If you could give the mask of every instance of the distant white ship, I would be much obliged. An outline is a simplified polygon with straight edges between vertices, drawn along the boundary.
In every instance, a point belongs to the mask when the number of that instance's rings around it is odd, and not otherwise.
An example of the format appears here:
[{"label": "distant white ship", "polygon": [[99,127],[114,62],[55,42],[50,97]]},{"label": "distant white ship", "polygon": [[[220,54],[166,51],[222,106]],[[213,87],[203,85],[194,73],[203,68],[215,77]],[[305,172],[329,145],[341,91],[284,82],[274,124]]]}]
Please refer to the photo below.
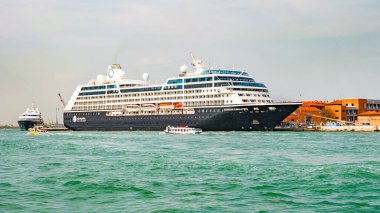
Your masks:
[{"label": "distant white ship", "polygon": [[39,111],[33,104],[32,107],[27,109],[24,113],[20,114],[18,120],[18,124],[21,130],[29,130],[27,129],[32,128],[36,125],[41,125],[43,124],[43,120]]}]

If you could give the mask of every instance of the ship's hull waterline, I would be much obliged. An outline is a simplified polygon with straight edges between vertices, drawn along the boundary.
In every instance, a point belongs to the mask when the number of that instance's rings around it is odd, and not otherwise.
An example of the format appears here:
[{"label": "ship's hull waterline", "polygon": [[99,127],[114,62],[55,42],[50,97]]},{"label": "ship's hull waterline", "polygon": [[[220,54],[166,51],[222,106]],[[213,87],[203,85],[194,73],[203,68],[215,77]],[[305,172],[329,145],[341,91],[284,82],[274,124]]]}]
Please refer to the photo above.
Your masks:
[{"label": "ship's hull waterline", "polygon": [[40,121],[35,121],[25,120],[23,121],[18,121],[18,124],[21,130],[24,131],[29,130],[27,129],[32,128],[36,125],[40,125],[43,123]]},{"label": "ship's hull waterline", "polygon": [[72,130],[79,131],[163,131],[168,125],[173,126],[188,126],[202,129],[204,131],[264,131],[271,130],[296,109],[300,106],[300,103],[287,103],[285,104],[249,105],[214,107],[205,107],[195,108],[195,114],[177,114],[155,115],[129,115],[107,116],[105,111],[77,112],[71,112],[69,111],[64,113],[64,126]]}]

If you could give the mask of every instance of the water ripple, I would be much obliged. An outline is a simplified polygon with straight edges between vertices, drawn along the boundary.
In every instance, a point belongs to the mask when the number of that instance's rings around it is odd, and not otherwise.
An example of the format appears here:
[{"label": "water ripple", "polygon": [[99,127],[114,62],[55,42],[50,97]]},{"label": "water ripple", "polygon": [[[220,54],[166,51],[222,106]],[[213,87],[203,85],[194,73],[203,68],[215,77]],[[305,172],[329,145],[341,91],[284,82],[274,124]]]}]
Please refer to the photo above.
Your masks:
[{"label": "water ripple", "polygon": [[165,135],[153,132],[54,132],[36,137],[28,136],[24,132],[12,130],[0,130],[0,212],[180,212],[346,212],[380,212],[380,142],[380,134],[376,133],[267,132],[209,132],[202,135],[181,136],[175,135]]}]

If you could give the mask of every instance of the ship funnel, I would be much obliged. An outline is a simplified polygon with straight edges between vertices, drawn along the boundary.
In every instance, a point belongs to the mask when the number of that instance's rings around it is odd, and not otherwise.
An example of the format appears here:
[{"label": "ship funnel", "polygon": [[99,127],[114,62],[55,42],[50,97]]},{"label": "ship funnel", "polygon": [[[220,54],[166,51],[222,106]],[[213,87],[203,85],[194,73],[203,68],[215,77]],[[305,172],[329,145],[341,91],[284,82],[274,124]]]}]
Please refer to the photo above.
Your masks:
[{"label": "ship funnel", "polygon": [[122,69],[120,64],[111,64],[110,67],[112,69]]},{"label": "ship funnel", "polygon": [[120,65],[121,64],[112,64],[108,66],[107,75],[107,76],[106,80],[117,81],[119,81],[125,78],[125,73],[122,69]]}]

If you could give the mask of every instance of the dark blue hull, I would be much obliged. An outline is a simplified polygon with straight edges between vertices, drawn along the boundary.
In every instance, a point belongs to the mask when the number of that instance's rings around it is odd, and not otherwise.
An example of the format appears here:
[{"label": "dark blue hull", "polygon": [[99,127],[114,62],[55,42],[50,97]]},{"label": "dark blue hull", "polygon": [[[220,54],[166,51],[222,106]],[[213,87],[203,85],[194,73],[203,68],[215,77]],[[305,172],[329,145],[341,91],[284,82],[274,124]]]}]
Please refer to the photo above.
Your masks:
[{"label": "dark blue hull", "polygon": [[296,109],[301,105],[298,103],[290,104],[279,104],[255,106],[245,106],[213,107],[196,108],[194,114],[153,115],[115,116],[107,116],[104,111],[94,112],[96,111],[86,112],[64,112],[64,126],[72,130],[112,131],[140,130],[147,131],[163,131],[168,125],[175,126],[187,126],[200,128],[204,131],[260,131],[271,130]]},{"label": "dark blue hull", "polygon": [[35,126],[33,125],[38,125],[42,124],[41,122],[33,121],[18,121],[18,124],[21,130],[25,131],[29,129],[29,128],[33,128]]}]

